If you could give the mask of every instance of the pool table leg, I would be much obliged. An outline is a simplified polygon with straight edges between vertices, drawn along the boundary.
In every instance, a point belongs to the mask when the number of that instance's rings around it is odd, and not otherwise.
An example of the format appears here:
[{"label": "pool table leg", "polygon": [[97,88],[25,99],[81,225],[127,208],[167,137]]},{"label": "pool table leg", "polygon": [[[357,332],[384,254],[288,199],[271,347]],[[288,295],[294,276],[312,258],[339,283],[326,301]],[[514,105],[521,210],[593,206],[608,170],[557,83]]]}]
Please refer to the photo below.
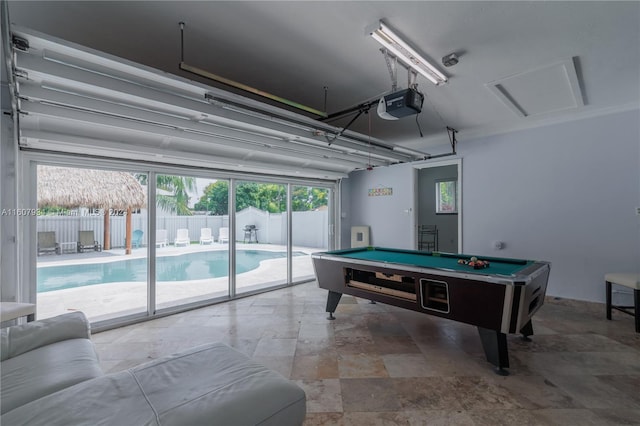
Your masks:
[{"label": "pool table leg", "polygon": [[509,375],[509,372],[503,368],[509,368],[509,363],[507,341],[506,334],[493,330],[478,327],[478,330],[486,357],[489,362],[496,366],[496,373],[504,376]]},{"label": "pool table leg", "polygon": [[533,341],[528,337],[534,334],[532,324],[530,319],[527,324],[519,331],[522,335],[522,340],[528,342]]},{"label": "pool table leg", "polygon": [[329,290],[328,295],[326,306],[326,312],[328,312],[330,316],[326,319],[333,320],[336,318],[333,315],[341,298],[342,294],[343,293],[339,293]]}]

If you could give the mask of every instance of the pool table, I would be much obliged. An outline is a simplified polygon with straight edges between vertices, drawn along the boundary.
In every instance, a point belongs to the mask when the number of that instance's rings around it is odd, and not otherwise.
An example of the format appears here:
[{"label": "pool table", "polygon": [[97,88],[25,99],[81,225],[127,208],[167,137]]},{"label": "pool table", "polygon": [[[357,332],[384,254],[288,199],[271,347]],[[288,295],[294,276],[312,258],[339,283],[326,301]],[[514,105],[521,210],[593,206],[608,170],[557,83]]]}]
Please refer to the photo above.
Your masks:
[{"label": "pool table", "polygon": [[478,256],[480,260],[489,261],[489,266],[479,269],[458,262],[470,261],[471,255],[395,249],[376,247],[365,247],[316,253],[312,254],[312,260],[319,287],[329,290],[326,307],[330,319],[335,319],[333,315],[342,295],[347,294],[477,326],[487,360],[495,366],[497,374],[506,375],[509,362],[506,334],[520,332],[526,341],[533,332],[531,318],[543,304],[550,271],[550,262]]}]

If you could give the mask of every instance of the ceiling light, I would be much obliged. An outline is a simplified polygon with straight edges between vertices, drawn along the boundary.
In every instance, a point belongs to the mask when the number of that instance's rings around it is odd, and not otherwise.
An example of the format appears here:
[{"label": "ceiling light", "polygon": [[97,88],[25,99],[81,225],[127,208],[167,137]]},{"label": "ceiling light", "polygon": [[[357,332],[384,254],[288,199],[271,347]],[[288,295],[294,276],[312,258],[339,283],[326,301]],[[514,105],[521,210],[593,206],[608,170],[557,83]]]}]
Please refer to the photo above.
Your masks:
[{"label": "ceiling light", "polygon": [[436,85],[439,85],[447,82],[448,78],[435,67],[413,49],[387,26],[380,20],[376,25],[366,30],[372,37],[386,48],[388,52],[394,55],[408,67],[414,70],[424,76]]}]

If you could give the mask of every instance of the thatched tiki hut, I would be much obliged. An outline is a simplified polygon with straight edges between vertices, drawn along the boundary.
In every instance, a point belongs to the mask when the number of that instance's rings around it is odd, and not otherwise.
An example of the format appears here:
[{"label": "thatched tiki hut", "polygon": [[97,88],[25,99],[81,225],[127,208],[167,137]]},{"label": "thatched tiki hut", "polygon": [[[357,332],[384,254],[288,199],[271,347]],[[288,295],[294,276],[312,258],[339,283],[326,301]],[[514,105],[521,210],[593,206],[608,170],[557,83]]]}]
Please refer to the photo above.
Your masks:
[{"label": "thatched tiki hut", "polygon": [[130,174],[125,172],[49,166],[39,165],[38,170],[38,182],[37,189],[38,207],[59,207],[72,209],[82,207],[104,210],[104,239],[103,248],[106,250],[110,249],[110,231],[109,227],[111,211],[126,211],[126,255],[131,253],[132,232],[131,217],[132,209],[142,208],[146,207],[146,193],[138,181]]}]

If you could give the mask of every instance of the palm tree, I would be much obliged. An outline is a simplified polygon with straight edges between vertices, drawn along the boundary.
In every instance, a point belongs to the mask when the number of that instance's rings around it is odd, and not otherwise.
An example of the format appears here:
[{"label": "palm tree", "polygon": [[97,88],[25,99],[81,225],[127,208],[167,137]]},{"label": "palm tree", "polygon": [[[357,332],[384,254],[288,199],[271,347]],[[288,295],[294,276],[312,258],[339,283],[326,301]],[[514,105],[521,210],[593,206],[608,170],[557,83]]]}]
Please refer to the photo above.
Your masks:
[{"label": "palm tree", "polygon": [[[180,215],[193,215],[192,211],[188,207],[189,198],[188,191],[195,191],[196,187],[194,178],[181,176],[167,175],[162,175],[158,174],[156,178],[156,188],[170,193],[173,195],[159,194],[156,195],[156,205],[167,211],[174,212]],[[147,185],[147,174],[136,174],[136,177],[141,184]]]}]

